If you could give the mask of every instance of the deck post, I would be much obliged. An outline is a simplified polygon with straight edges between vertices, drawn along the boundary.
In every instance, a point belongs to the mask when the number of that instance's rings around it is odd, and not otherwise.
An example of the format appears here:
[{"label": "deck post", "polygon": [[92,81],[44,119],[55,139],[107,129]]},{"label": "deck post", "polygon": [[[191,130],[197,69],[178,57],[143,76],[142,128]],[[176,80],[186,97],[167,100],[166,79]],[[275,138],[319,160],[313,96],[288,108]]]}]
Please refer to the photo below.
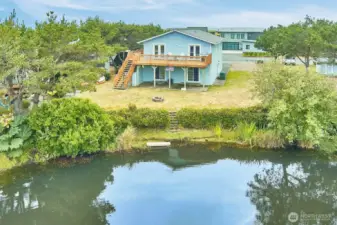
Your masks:
[{"label": "deck post", "polygon": [[203,83],[203,90],[205,90],[205,79],[206,81],[205,76],[205,70],[207,69],[202,69]]},{"label": "deck post", "polygon": [[187,80],[186,82],[187,78],[188,68],[183,68],[184,74],[184,88],[181,90],[186,91],[187,90],[186,85]]},{"label": "deck post", "polygon": [[154,72],[154,78],[153,76],[154,82],[154,87],[156,87],[156,68],[158,68],[154,66],[152,67]]},{"label": "deck post", "polygon": [[169,89],[171,89],[171,71],[169,69]]}]

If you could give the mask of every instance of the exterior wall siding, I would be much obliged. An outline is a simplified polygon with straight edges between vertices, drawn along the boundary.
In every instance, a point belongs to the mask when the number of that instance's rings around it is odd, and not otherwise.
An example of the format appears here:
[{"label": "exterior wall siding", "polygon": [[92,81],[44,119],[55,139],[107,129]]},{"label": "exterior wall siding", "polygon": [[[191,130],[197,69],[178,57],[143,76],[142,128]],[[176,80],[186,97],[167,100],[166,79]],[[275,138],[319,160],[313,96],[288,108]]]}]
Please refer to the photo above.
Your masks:
[{"label": "exterior wall siding", "polygon": [[200,55],[207,55],[211,53],[211,44],[200,40],[195,38],[184,35],[177,32],[174,32],[154,39],[144,43],[144,54],[154,54],[154,45],[159,44],[164,44],[165,46],[165,54],[169,54],[170,53],[173,55],[189,55],[189,44],[200,45],[201,49],[200,50]]},{"label": "exterior wall siding", "polygon": [[[242,51],[245,52],[262,52],[264,51],[255,47],[255,42],[247,42],[243,41],[242,44]],[[247,44],[249,47],[249,49],[247,49]]]},{"label": "exterior wall siding", "polygon": [[[177,32],[174,32],[169,34],[150,40],[144,43],[144,54],[154,54],[154,45],[161,44],[165,45],[165,54],[180,55],[189,55],[189,45],[200,45],[200,55],[207,55],[212,54],[212,64],[204,69],[200,69],[199,76],[199,82],[191,82],[187,81],[187,83],[198,83],[202,85],[212,85],[217,77],[222,70],[222,43],[215,45],[202,41],[198,39],[181,34]],[[138,73],[135,73],[132,80],[132,85],[137,86],[144,82],[153,82],[154,77],[153,74],[153,70],[152,66],[138,66]],[[173,83],[184,83],[184,73],[183,69],[179,67],[175,67],[173,72],[171,72],[171,79],[173,79]],[[169,73],[167,70],[165,73],[165,81],[168,81],[169,77]]]},{"label": "exterior wall siding", "polygon": [[[262,50],[255,48],[254,43],[252,42],[246,42],[246,40],[250,40],[251,39],[255,40],[258,36],[262,34],[263,33],[255,32],[220,32],[222,38],[223,37],[224,39],[223,46],[222,50],[233,50],[247,52],[263,52]],[[241,35],[241,33],[244,34],[244,39],[240,38],[237,38],[237,35],[235,35],[240,33]],[[250,49],[246,50],[246,45],[250,45]],[[234,37],[235,38],[232,38],[232,34],[235,34]]]}]

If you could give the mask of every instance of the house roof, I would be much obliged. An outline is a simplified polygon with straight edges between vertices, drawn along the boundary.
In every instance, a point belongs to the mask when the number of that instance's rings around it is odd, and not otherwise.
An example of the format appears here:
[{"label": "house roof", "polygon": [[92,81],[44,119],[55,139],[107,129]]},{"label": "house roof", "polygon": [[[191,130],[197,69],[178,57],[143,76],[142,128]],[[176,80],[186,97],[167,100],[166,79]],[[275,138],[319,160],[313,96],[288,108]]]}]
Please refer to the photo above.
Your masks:
[{"label": "house roof", "polygon": [[223,38],[217,36],[201,30],[180,29],[179,29],[176,29],[157,36],[152,37],[148,39],[138,42],[139,44],[142,43],[158,38],[174,32],[180,33],[185,35],[188,36],[204,41],[208,43],[214,44],[218,44],[223,42]]},{"label": "house roof", "polygon": [[225,32],[262,32],[266,29],[264,28],[248,27],[227,27],[223,28],[209,28],[210,31]]}]

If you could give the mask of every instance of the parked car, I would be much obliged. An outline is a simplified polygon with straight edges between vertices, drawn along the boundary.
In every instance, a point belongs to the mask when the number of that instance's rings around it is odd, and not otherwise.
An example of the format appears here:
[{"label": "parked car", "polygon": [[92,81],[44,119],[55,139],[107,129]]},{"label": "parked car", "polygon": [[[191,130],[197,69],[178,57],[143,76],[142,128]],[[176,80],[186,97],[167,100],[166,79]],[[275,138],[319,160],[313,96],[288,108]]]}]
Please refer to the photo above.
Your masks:
[{"label": "parked car", "polygon": [[296,64],[296,59],[294,58],[286,58],[285,60],[284,58],[283,64],[286,65],[290,65],[295,66]]}]

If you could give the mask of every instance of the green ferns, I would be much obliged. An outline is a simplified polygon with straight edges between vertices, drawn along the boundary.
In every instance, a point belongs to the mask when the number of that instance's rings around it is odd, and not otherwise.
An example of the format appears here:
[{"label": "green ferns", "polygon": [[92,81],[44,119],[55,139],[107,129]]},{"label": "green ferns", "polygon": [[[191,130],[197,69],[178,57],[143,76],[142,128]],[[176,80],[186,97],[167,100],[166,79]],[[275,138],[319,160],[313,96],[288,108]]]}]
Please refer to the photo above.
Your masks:
[{"label": "green ferns", "polygon": [[44,103],[41,107],[32,112],[29,118],[29,123],[31,127],[36,133],[35,138],[38,152],[48,157],[69,156],[75,157],[77,155],[94,153],[101,150],[105,150],[114,143],[117,133],[114,128],[114,122],[110,119],[109,115],[105,112],[97,105],[92,103],[89,100],[73,98],[75,99],[55,99],[48,103]]}]

